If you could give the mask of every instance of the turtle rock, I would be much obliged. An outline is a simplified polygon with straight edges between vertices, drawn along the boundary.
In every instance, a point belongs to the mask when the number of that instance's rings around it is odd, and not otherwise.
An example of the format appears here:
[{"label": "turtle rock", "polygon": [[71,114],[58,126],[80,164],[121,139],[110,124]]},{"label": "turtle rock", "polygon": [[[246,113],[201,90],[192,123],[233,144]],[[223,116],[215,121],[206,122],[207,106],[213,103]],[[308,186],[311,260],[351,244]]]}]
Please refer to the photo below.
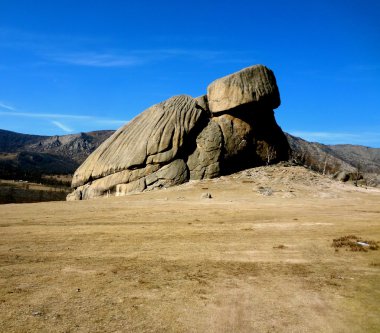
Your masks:
[{"label": "turtle rock", "polygon": [[75,172],[72,183],[73,191],[66,200],[79,200],[111,195],[118,196],[177,185],[193,179],[211,178],[247,168],[288,159],[290,150],[286,137],[275,121],[273,109],[280,105],[280,97],[273,72],[264,66],[256,65],[215,81],[209,85],[207,95],[195,98],[185,95],[175,96],[146,110],[118,130],[93,152]]}]

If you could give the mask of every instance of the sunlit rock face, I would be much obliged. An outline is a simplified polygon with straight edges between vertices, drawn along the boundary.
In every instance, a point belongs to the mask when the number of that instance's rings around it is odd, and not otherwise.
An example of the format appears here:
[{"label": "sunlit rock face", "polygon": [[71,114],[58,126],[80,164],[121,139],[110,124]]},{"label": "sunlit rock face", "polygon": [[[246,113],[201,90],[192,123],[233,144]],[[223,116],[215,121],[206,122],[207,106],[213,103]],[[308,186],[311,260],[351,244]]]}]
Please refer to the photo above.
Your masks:
[{"label": "sunlit rock face", "polygon": [[118,130],[93,152],[75,172],[72,183],[74,191],[68,195],[67,200],[80,200],[112,195],[118,196],[177,185],[193,179],[211,178],[252,167],[288,159],[290,150],[286,137],[275,121],[273,109],[280,105],[280,97],[274,73],[263,65],[256,65],[212,82],[207,89],[207,95],[195,98],[185,95],[175,96],[149,108]]},{"label": "sunlit rock face", "polygon": [[226,111],[242,105],[250,103],[255,104],[267,105],[269,108],[274,109],[280,105],[280,96],[275,77],[272,71],[266,67],[261,65],[256,65],[244,69],[240,71],[216,80],[209,85],[207,89],[208,104],[210,111],[214,113]]}]

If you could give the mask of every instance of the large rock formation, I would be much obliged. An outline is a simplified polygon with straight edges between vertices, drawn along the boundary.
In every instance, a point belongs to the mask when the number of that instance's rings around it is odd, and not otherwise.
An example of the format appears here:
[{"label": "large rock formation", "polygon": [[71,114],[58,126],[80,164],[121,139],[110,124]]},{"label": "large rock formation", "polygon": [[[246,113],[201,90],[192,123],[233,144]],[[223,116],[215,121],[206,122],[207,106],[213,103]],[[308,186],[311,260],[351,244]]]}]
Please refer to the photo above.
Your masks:
[{"label": "large rock formation", "polygon": [[207,95],[196,98],[184,95],[176,96],[149,108],[117,131],[96,150],[87,159],[75,172],[72,184],[74,191],[68,196],[67,200],[77,200],[109,195],[122,195],[180,184],[192,179],[210,178],[247,168],[288,159],[290,149],[286,137],[275,121],[273,109],[280,105],[279,93],[273,72],[264,66],[256,65],[215,81],[209,85]]}]

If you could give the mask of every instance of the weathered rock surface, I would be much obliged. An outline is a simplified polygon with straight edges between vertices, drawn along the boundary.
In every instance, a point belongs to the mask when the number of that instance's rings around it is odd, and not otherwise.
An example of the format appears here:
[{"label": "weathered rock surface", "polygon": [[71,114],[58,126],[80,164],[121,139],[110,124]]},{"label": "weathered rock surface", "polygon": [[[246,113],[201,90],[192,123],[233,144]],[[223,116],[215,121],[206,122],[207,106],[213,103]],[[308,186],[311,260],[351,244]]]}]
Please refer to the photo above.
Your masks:
[{"label": "weathered rock surface", "polygon": [[208,88],[208,94],[197,98],[184,95],[176,96],[149,108],[117,131],[94,152],[87,159],[77,170],[74,175],[72,185],[75,191],[68,196],[66,200],[79,200],[111,195],[118,196],[177,185],[192,179],[212,178],[246,168],[275,162],[288,159],[289,149],[286,137],[275,121],[273,109],[280,104],[279,93],[273,72],[261,65],[256,65],[215,81]]},{"label": "weathered rock surface", "polygon": [[109,138],[92,154],[87,159],[77,170],[74,175],[72,186],[75,187],[80,186],[90,181],[126,170],[131,170],[143,168],[147,165],[165,164],[173,160],[188,134],[195,125],[204,111],[198,107],[194,99],[189,96],[182,95],[173,97],[168,100],[149,108],[117,131]]},{"label": "weathered rock surface", "polygon": [[247,122],[242,119],[233,116],[229,114],[225,114],[218,117],[213,118],[214,122],[219,125],[223,134],[223,138],[224,146],[223,154],[224,160],[230,159],[237,155],[240,155],[249,145],[249,144],[253,139],[252,130],[252,126]]},{"label": "weathered rock surface", "polygon": [[209,121],[208,125],[203,129],[196,139],[196,147],[192,154],[189,155],[187,163],[190,173],[190,179],[198,180],[200,179],[217,177],[220,173],[220,160],[223,144],[223,137],[221,129],[215,121]]},{"label": "weathered rock surface", "polygon": [[207,95],[204,95],[200,96],[196,98],[195,99],[196,102],[203,110],[208,111],[209,111],[208,99]]},{"label": "weathered rock surface", "polygon": [[228,110],[244,104],[255,102],[257,103],[266,104],[273,109],[277,108],[280,104],[280,97],[275,77],[272,71],[266,67],[261,65],[256,65],[244,69],[238,72],[216,80],[209,85],[207,89],[208,102],[211,112],[219,112]]}]

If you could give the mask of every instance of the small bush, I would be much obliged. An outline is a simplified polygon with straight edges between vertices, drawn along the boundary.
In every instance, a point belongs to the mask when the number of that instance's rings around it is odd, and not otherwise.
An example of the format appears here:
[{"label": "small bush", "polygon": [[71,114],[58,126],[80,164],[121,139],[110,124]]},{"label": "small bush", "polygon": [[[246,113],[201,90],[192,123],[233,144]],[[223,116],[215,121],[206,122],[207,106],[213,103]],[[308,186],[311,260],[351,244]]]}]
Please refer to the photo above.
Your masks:
[{"label": "small bush", "polygon": [[[359,251],[368,252],[368,250],[378,250],[379,248],[378,242],[371,240],[364,240],[354,235],[348,235],[333,240],[332,246],[337,249],[340,248],[344,248],[348,249],[352,251]],[[365,243],[369,245],[367,246],[366,246],[359,243]]]},{"label": "small bush", "polygon": [[283,249],[287,248],[285,245],[281,244],[277,246],[272,247],[275,249]]}]

